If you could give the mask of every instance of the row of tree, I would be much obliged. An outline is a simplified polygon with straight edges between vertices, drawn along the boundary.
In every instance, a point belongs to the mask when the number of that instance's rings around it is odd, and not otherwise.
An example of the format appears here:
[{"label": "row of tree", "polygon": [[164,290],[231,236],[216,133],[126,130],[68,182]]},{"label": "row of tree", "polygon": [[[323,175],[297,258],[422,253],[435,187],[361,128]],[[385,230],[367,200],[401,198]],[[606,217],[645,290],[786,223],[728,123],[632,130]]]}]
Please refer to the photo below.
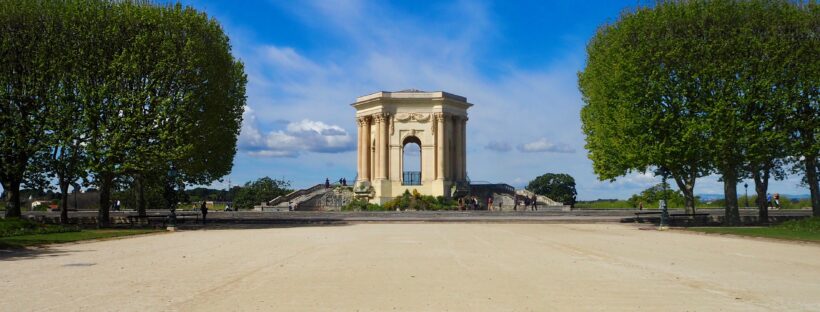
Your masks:
[{"label": "row of tree", "polygon": [[[132,185],[140,195],[147,188],[163,185],[207,184],[224,176],[231,171],[245,98],[246,78],[242,64],[231,55],[228,39],[216,21],[189,7],[155,5],[145,1],[74,0],[67,1],[29,0],[0,1],[0,182],[7,193],[6,217],[20,216],[20,187],[25,184],[37,188],[56,180],[63,197],[67,196],[69,186],[82,182],[100,189],[99,223],[108,224],[111,189],[118,183]],[[66,199],[62,198],[62,220],[67,218]],[[138,195],[138,209],[144,214],[145,201]],[[177,175],[167,174],[172,169]]]},{"label": "row of tree", "polygon": [[[200,187],[185,190],[178,198],[179,202],[186,203],[198,203],[204,201],[230,202],[234,209],[250,209],[263,202],[269,201],[279,196],[292,192],[289,181],[273,179],[268,177],[264,177],[253,181],[246,182],[245,184],[234,186],[228,189],[215,189]],[[131,185],[126,185],[126,188],[120,190],[114,194],[117,199],[121,199],[125,208],[132,209],[137,206],[138,190]],[[162,207],[165,201],[163,191],[161,187],[145,188],[142,197],[147,206]]]},{"label": "row of tree", "polygon": [[810,190],[814,215],[820,215],[820,188],[818,184],[818,159],[820,152],[820,9],[817,1],[757,0],[704,0],[700,1],[661,1],[650,7],[640,7],[625,13],[614,23],[603,25],[589,43],[587,65],[579,75],[579,83],[585,104],[581,116],[589,154],[599,179],[612,180],[632,172],[645,172],[650,170],[673,179],[684,195],[687,211],[694,212],[694,190],[696,179],[714,173],[719,174],[724,184],[727,225],[739,222],[737,184],[744,178],[753,178],[762,222],[768,219],[765,200],[770,178],[781,179],[791,171],[802,175]]}]

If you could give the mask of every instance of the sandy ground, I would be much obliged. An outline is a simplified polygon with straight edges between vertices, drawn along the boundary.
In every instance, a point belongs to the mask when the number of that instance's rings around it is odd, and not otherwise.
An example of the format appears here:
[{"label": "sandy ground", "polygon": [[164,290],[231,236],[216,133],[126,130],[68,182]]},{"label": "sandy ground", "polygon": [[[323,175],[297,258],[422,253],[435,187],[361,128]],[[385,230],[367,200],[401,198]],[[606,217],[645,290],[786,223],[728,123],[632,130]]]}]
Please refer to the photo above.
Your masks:
[{"label": "sandy ground", "polygon": [[705,311],[820,310],[820,245],[756,239],[645,230],[629,225],[609,224],[374,224],[234,230],[190,231],[57,246],[31,252],[2,255],[0,259],[0,311],[78,310],[89,311],[129,310],[134,311],[183,310],[237,311],[262,310],[386,311],[390,310],[421,311],[457,310],[466,311],[639,310]]}]

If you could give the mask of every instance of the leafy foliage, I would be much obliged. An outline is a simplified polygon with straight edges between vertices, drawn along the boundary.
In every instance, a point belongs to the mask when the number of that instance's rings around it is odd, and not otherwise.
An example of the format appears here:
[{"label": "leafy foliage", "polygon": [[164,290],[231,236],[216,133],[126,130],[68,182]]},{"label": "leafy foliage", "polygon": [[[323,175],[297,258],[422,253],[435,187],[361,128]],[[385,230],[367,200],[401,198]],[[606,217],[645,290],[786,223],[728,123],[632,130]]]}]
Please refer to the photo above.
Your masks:
[{"label": "leafy foliage", "polygon": [[56,225],[51,225],[36,223],[25,219],[13,218],[9,218],[5,219],[0,219],[0,237],[4,237],[24,235],[53,233],[72,232],[79,231],[79,228]]},{"label": "leafy foliage", "polygon": [[99,220],[107,223],[110,193],[118,179],[128,175],[142,194],[145,184],[155,183],[173,165],[180,175],[179,183],[207,184],[229,173],[232,167],[245,99],[246,78],[242,64],[232,57],[227,37],[217,22],[201,12],[181,5],[155,5],[147,1],[108,1],[104,0],[48,1],[0,1],[0,125],[0,181],[9,193],[7,215],[19,215],[19,184],[43,181],[46,173],[56,176],[63,194],[69,185],[82,177],[101,190]]},{"label": "leafy foliage", "polygon": [[241,209],[249,209],[258,204],[269,201],[279,196],[285,195],[292,192],[289,182],[280,180],[272,179],[268,177],[264,177],[252,182],[248,182],[238,191],[234,200],[234,207]]},{"label": "leafy foliage", "polygon": [[566,204],[571,205],[575,204],[577,192],[575,186],[576,186],[574,178],[567,174],[562,174],[546,173],[529,182],[526,189],[534,193],[548,197],[556,201]]},{"label": "leafy foliage", "polygon": [[[728,223],[737,223],[738,217],[736,183],[744,176],[753,176],[758,183],[757,194],[765,194],[769,176],[782,177],[782,166],[790,159],[807,159],[809,163],[817,159],[818,99],[820,80],[820,42],[817,31],[819,9],[816,2],[798,3],[782,0],[761,0],[743,1],[717,0],[713,1],[664,1],[623,14],[615,23],[602,26],[587,47],[587,66],[579,75],[579,84],[585,103],[581,114],[589,155],[596,173],[601,180],[612,180],[632,172],[654,171],[671,175],[682,192],[689,212],[694,212],[694,189],[696,179],[713,172],[720,173],[724,182]],[[814,175],[808,172],[813,199],[819,196]],[[796,142],[803,148],[792,148],[792,142]]]},{"label": "leafy foliage", "polygon": [[645,208],[652,207],[657,207],[659,201],[663,199],[667,200],[668,207],[682,207],[684,202],[683,194],[677,190],[668,189],[664,190],[663,182],[646,189],[639,194],[635,194],[630,197],[628,201],[632,207],[639,207],[641,202]]},{"label": "leafy foliage", "polygon": [[383,206],[369,203],[368,201],[364,200],[355,199],[350,202],[341,208],[342,211],[383,211],[388,210]]},{"label": "leafy foliage", "polygon": [[407,209],[414,210],[451,210],[456,208],[456,203],[453,199],[445,198],[441,196],[436,197],[428,195],[423,195],[413,188],[412,194],[408,189],[402,195],[391,200],[383,205],[385,210]]}]

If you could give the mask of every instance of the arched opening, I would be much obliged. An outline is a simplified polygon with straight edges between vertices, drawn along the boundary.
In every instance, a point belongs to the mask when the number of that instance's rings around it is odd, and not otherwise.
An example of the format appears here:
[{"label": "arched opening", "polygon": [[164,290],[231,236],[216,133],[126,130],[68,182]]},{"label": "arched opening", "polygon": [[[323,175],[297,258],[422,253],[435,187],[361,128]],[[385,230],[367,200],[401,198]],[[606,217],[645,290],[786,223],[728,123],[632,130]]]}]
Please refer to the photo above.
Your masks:
[{"label": "arched opening", "polygon": [[414,136],[407,136],[402,143],[402,185],[421,185],[421,143],[418,137]]}]

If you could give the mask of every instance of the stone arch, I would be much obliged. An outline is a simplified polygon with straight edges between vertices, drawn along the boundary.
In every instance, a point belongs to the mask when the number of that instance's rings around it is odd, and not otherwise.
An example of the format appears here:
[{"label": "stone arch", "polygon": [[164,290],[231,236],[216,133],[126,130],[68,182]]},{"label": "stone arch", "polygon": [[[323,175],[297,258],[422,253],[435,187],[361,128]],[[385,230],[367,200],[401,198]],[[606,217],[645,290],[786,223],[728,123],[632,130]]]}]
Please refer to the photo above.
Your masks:
[{"label": "stone arch", "polygon": [[[422,162],[421,164],[422,156],[421,141],[416,135],[408,135],[402,140],[401,149],[401,157],[402,185],[421,185],[422,178],[421,175]],[[413,170],[407,170],[411,162],[408,162],[408,152],[417,152],[417,155],[409,155],[413,158],[417,158],[415,161],[418,165],[417,169]],[[411,146],[409,151],[406,146],[413,144],[415,147]]]}]

